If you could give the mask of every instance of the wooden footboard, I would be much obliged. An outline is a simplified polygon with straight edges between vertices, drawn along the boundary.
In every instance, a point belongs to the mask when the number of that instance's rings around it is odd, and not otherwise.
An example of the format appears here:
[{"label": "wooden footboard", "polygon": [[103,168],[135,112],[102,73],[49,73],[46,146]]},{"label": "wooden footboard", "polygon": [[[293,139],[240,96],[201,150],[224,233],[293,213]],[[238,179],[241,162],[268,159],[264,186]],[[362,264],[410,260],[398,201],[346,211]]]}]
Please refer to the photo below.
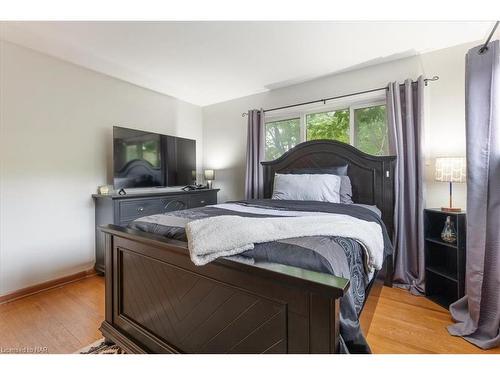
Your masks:
[{"label": "wooden footboard", "polygon": [[195,266],[191,261],[185,243],[166,239],[157,236],[112,225],[101,227],[106,237],[106,311],[101,330],[106,339],[122,346],[126,351],[134,353],[337,353],[339,348],[339,298],[343,296],[349,286],[349,280],[325,274],[277,264],[247,264],[225,259],[220,259],[202,267]]}]

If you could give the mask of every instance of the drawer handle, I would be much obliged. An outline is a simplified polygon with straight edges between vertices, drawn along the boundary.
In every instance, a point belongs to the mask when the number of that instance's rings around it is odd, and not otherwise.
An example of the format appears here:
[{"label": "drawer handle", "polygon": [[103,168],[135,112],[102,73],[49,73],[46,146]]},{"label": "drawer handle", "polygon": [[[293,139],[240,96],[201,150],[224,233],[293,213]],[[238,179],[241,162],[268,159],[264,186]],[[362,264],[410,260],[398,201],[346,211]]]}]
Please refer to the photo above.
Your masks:
[{"label": "drawer handle", "polygon": [[142,207],[140,207],[138,208],[137,209],[138,212],[143,212],[144,210],[144,208]]}]

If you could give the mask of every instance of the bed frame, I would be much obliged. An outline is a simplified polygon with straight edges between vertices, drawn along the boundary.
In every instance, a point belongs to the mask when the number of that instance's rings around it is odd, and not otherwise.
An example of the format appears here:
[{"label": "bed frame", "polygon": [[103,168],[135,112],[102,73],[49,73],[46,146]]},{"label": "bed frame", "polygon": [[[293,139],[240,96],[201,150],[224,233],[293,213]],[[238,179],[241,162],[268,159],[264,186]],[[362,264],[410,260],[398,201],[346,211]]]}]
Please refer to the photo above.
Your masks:
[{"label": "bed frame", "polygon": [[[339,300],[349,288],[349,280],[343,278],[284,265],[268,263],[246,264],[233,260],[219,259],[203,267],[195,266],[190,259],[186,243],[113,225],[100,227],[105,234],[105,319],[100,328],[107,341],[116,343],[130,353],[336,353],[339,349]],[[390,235],[393,230],[395,156],[377,157],[364,154],[350,145],[333,141],[312,141],[299,144],[276,160],[262,163],[264,170],[264,197],[270,197],[275,173],[292,169],[349,165],[348,174],[352,181],[354,202],[378,205]],[[369,287],[369,295],[360,318],[364,327],[369,326],[380,287],[374,280]],[[389,282],[392,272],[392,258],[387,258],[382,272],[377,276]]]}]

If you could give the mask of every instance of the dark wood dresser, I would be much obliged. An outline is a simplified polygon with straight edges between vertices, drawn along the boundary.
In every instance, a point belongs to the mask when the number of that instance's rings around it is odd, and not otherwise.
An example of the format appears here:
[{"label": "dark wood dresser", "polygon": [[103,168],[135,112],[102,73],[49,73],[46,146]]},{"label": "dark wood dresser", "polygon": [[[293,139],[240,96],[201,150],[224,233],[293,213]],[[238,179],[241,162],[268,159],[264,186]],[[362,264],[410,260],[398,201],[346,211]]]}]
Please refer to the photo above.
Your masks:
[{"label": "dark wood dresser", "polygon": [[[439,209],[424,209],[425,254],[426,296],[430,299],[448,309],[449,305],[464,296],[465,290],[466,235],[466,216],[465,212],[446,212]],[[441,234],[448,216],[449,216],[456,232],[456,242],[452,243],[447,243],[441,239]]]},{"label": "dark wood dresser", "polygon": [[217,194],[220,189],[202,189],[204,190],[182,191],[156,192],[149,193],[120,195],[116,194],[104,195],[96,194],[92,195],[95,203],[95,245],[96,259],[95,268],[97,272],[104,273],[104,235],[98,228],[100,225],[111,224],[126,226],[135,219],[146,216],[191,208],[200,207],[217,203]]}]

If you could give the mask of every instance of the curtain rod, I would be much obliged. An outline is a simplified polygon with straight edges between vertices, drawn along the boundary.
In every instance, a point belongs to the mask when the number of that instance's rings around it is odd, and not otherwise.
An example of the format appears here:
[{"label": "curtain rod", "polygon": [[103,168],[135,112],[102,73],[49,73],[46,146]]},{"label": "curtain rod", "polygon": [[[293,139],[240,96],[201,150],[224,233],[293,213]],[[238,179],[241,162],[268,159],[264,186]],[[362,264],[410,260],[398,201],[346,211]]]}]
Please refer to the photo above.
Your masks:
[{"label": "curtain rod", "polygon": [[[284,109],[300,106],[317,103],[321,103],[326,104],[327,101],[358,95],[379,91],[388,89],[387,85],[386,87],[383,87],[372,89],[351,93],[338,96],[332,97],[316,100],[305,102],[298,103],[290,105],[279,107],[272,108],[263,110],[264,112],[268,112],[273,111]],[[434,76],[431,78],[424,79],[426,87],[429,81],[435,81],[439,80],[439,76]],[[247,116],[247,113],[242,113],[242,117]]]},{"label": "curtain rod", "polygon": [[488,45],[496,30],[500,22],[500,21],[496,21],[488,37],[483,46],[479,49],[478,53],[481,54],[488,50],[487,44]]}]

